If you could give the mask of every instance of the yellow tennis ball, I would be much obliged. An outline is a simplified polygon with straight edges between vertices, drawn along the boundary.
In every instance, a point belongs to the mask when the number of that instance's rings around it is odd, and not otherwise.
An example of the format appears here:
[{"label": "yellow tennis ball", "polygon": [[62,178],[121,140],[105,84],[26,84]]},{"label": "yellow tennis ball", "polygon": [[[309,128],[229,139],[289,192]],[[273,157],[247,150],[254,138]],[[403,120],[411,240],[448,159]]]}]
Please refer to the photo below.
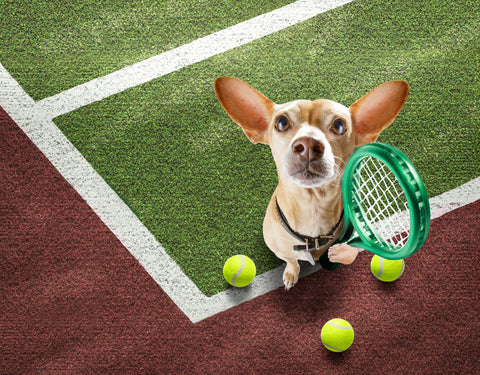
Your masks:
[{"label": "yellow tennis ball", "polygon": [[322,328],[321,333],[321,340],[325,347],[329,350],[335,352],[342,352],[348,349],[352,344],[354,340],[354,331],[352,327],[348,321],[338,318],[329,320]]},{"label": "yellow tennis ball", "polygon": [[371,260],[371,270],[374,276],[378,279],[385,282],[390,282],[395,280],[399,278],[403,274],[405,265],[403,259],[397,260],[390,260],[383,258],[379,257],[378,255],[374,255]]},{"label": "yellow tennis ball", "polygon": [[236,255],[229,258],[224,264],[223,273],[226,280],[230,285],[237,287],[244,287],[248,285],[252,282],[255,277],[256,273],[256,267],[253,261],[248,257],[244,255]]}]

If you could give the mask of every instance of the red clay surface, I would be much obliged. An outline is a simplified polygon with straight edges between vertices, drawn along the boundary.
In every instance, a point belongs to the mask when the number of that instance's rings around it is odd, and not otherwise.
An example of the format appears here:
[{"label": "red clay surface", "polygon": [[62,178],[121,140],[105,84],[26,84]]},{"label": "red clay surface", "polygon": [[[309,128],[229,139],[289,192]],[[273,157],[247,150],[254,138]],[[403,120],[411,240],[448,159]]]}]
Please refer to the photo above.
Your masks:
[{"label": "red clay surface", "polygon": [[[0,109],[0,373],[11,374],[61,373],[256,374],[284,373],[299,374],[321,373],[330,374],[471,374],[480,373],[479,284],[480,200],[433,221],[429,237],[423,248],[407,260],[405,274],[394,283],[380,283],[369,272],[370,254],[363,252],[355,263],[332,272],[320,271],[300,281],[297,286],[287,293],[279,289],[193,325],[9,117]],[[321,344],[320,333],[323,324],[334,316],[349,320],[355,330],[355,342],[349,350],[341,354],[328,352]]]}]

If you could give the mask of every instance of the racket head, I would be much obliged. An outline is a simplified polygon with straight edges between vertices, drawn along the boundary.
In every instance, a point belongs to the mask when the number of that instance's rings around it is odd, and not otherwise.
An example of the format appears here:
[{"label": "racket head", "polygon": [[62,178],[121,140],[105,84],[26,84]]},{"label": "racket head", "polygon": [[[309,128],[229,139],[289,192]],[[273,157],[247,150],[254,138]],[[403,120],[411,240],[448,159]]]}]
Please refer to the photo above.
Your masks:
[{"label": "racket head", "polygon": [[393,146],[381,143],[371,143],[358,147],[349,159],[345,168],[342,185],[345,222],[341,238],[345,238],[354,229],[359,236],[347,242],[351,245],[368,250],[386,259],[403,259],[415,253],[423,244],[427,237],[430,225],[430,209],[428,197],[425,187],[417,171],[409,159],[399,150]]}]

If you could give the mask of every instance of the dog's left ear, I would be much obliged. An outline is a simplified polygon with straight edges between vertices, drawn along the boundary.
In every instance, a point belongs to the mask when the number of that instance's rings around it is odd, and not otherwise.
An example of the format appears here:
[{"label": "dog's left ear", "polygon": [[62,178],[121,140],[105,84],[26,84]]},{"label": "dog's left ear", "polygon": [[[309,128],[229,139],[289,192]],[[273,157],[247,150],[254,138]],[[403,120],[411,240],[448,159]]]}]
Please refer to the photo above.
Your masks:
[{"label": "dog's left ear", "polygon": [[377,87],[351,105],[349,108],[356,131],[356,146],[358,146],[375,141],[378,137],[381,131],[390,125],[398,114],[403,106],[407,98],[409,90],[409,86],[407,82],[403,81],[389,81]]}]

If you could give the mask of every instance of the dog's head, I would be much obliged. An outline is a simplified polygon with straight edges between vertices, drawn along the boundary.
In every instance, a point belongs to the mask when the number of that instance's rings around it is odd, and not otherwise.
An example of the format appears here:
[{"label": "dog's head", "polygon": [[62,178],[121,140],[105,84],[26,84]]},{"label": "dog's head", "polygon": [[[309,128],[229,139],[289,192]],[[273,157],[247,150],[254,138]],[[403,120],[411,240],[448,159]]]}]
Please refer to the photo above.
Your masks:
[{"label": "dog's head", "polygon": [[409,88],[405,81],[390,81],[379,86],[355,102],[348,108],[336,102],[324,99],[312,101],[299,100],[277,105],[252,87],[238,79],[230,77],[220,77],[215,82],[215,91],[220,102],[233,121],[241,126],[247,137],[254,143],[264,143],[270,146],[276,164],[280,179],[285,178],[302,187],[314,188],[331,181],[340,176],[347,161],[356,146],[375,141],[379,135],[396,117],[406,100]]}]

